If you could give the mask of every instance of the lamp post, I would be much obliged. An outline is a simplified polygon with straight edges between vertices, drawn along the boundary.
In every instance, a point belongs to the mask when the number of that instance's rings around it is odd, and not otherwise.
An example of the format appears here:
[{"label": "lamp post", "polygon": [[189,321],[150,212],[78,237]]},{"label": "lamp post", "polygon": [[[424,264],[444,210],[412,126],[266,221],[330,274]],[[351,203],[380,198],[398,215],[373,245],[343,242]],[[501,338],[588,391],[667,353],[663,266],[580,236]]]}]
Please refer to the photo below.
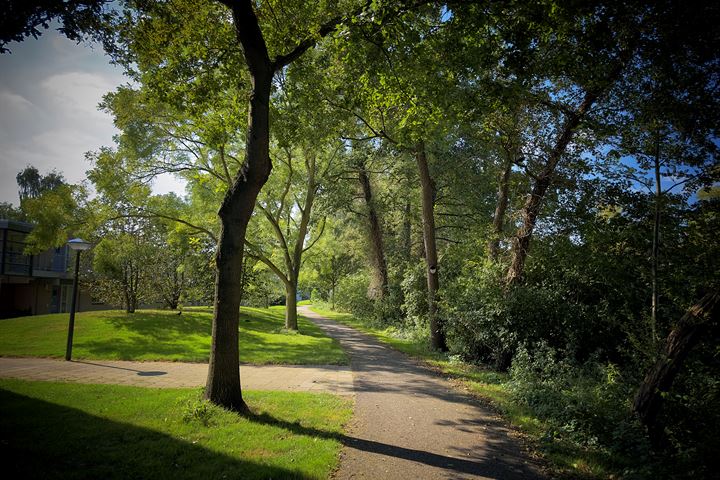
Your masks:
[{"label": "lamp post", "polygon": [[75,238],[68,241],[67,243],[71,250],[76,251],[75,271],[74,275],[72,297],[68,331],[67,344],[65,359],[67,361],[71,360],[75,315],[78,292],[80,257],[81,252],[91,248],[91,244],[79,238]]}]

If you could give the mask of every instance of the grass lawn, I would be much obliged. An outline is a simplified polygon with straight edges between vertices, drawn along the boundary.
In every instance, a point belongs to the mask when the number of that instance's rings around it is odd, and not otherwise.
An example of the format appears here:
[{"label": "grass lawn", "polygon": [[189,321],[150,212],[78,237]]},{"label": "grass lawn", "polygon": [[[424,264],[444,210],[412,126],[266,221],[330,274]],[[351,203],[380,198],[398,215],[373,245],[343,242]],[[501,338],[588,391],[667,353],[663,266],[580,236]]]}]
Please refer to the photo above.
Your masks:
[{"label": "grass lawn", "polygon": [[399,337],[395,329],[374,327],[350,314],[334,312],[314,305],[311,310],[328,318],[353,327],[370,335],[400,351],[424,361],[430,366],[458,382],[491,405],[502,414],[504,418],[524,435],[543,455],[551,465],[555,473],[573,478],[606,478],[618,469],[623,460],[611,458],[606,452],[592,451],[548,435],[549,424],[545,422],[529,408],[514,401],[509,388],[509,375],[478,366],[450,360],[447,355],[431,350],[429,346],[429,339],[415,339]]},{"label": "grass lawn", "polygon": [[326,478],[337,465],[342,427],[351,417],[351,401],[327,394],[272,392],[246,392],[244,396],[254,414],[247,419],[202,401],[198,389],[152,389],[136,387],[0,380],[0,440],[3,452],[3,469],[5,478],[80,479],[146,478],[151,479],[209,479]]},{"label": "grass lawn", "polygon": [[[73,358],[84,359],[208,362],[211,340],[212,309],[208,308],[189,308],[178,316],[174,312],[159,310],[140,310],[131,315],[119,310],[88,312],[81,312],[76,315],[73,352]],[[299,333],[284,331],[284,306],[267,309],[242,308],[240,323],[240,358],[243,363],[264,364],[347,364],[347,358],[337,341],[327,337],[317,326],[299,316]],[[0,320],[0,356],[63,357],[67,338],[68,313]]]}]

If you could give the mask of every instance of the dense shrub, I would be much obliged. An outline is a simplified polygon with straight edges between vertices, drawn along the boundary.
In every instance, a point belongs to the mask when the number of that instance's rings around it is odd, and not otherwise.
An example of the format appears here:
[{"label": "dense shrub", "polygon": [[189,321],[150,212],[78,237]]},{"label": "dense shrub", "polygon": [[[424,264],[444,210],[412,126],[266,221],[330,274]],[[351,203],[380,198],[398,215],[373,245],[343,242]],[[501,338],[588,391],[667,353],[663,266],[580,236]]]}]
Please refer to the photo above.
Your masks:
[{"label": "dense shrub", "polygon": [[367,293],[369,282],[369,277],[367,273],[363,271],[358,272],[344,277],[339,281],[334,298],[336,306],[341,310],[350,312],[359,317],[367,319],[372,317],[373,307],[373,302],[367,297]]},{"label": "dense shrub", "polygon": [[506,291],[503,287],[502,268],[487,262],[465,267],[465,274],[452,279],[443,290],[443,303],[452,349],[467,360],[491,363],[500,368],[506,369],[519,345],[544,342],[572,357],[588,355],[602,346],[597,344],[598,331],[602,329],[597,323],[605,321],[602,315],[603,304],[588,305],[575,301],[572,297],[572,288],[568,284],[549,282],[537,285],[522,285]]},{"label": "dense shrub", "polygon": [[545,435],[546,439],[563,439],[584,448],[589,448],[615,459],[618,464],[626,463],[635,465],[624,472],[630,477],[647,475],[654,461],[650,458],[650,448],[643,429],[631,411],[630,400],[637,385],[637,378],[624,376],[615,364],[602,363],[593,357],[582,363],[573,362],[548,345],[541,342],[531,351],[522,346],[518,349],[512,363],[510,389],[516,400],[530,408],[536,416],[546,421],[549,427]]},{"label": "dense shrub", "polygon": [[661,419],[668,442],[665,451],[667,465],[666,470],[677,478],[712,478],[720,469],[720,458],[716,455],[720,450],[720,438],[717,433],[720,428],[720,358],[718,331],[709,334],[707,341],[693,352],[675,382],[671,391],[665,396]]},{"label": "dense shrub", "polygon": [[414,328],[422,328],[427,325],[427,313],[428,309],[427,296],[427,290],[426,267],[424,262],[421,258],[418,262],[408,265],[403,274],[400,285],[402,296],[402,303],[400,308],[403,315],[406,326]]}]

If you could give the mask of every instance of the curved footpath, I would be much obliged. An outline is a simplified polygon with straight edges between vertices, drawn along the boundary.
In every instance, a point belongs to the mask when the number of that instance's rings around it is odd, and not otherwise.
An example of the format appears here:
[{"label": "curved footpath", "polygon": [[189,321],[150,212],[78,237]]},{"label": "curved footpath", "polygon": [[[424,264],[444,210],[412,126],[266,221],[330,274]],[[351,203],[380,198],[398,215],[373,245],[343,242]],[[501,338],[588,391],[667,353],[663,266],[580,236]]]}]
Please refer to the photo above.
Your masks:
[{"label": "curved footpath", "polygon": [[503,423],[471,397],[454,389],[448,381],[403,354],[381,344],[371,337],[352,328],[327,319],[301,306],[299,311],[340,342],[350,356],[356,397],[355,414],[344,443],[340,466],[334,477],[341,479],[479,479],[545,479],[537,463],[530,458]]}]

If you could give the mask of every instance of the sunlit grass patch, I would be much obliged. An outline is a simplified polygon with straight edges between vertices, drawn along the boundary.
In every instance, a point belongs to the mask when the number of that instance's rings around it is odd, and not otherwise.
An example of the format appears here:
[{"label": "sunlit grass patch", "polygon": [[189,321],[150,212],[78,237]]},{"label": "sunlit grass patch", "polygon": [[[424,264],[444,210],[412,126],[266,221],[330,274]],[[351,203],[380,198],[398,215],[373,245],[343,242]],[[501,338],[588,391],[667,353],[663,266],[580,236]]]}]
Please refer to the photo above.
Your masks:
[{"label": "sunlit grass patch", "polygon": [[[212,309],[208,307],[187,308],[180,316],[175,312],[163,310],[139,310],[131,315],[119,310],[81,312],[76,315],[73,357],[79,359],[130,360],[148,361],[159,360],[195,362],[208,362],[211,342]],[[347,358],[337,342],[327,336],[315,325],[299,316],[299,333],[284,331],[284,307],[273,307],[269,309],[242,308],[240,319],[240,360],[245,363],[262,364],[347,364]],[[65,350],[68,314],[53,314],[0,320],[0,356],[63,357]]]}]

